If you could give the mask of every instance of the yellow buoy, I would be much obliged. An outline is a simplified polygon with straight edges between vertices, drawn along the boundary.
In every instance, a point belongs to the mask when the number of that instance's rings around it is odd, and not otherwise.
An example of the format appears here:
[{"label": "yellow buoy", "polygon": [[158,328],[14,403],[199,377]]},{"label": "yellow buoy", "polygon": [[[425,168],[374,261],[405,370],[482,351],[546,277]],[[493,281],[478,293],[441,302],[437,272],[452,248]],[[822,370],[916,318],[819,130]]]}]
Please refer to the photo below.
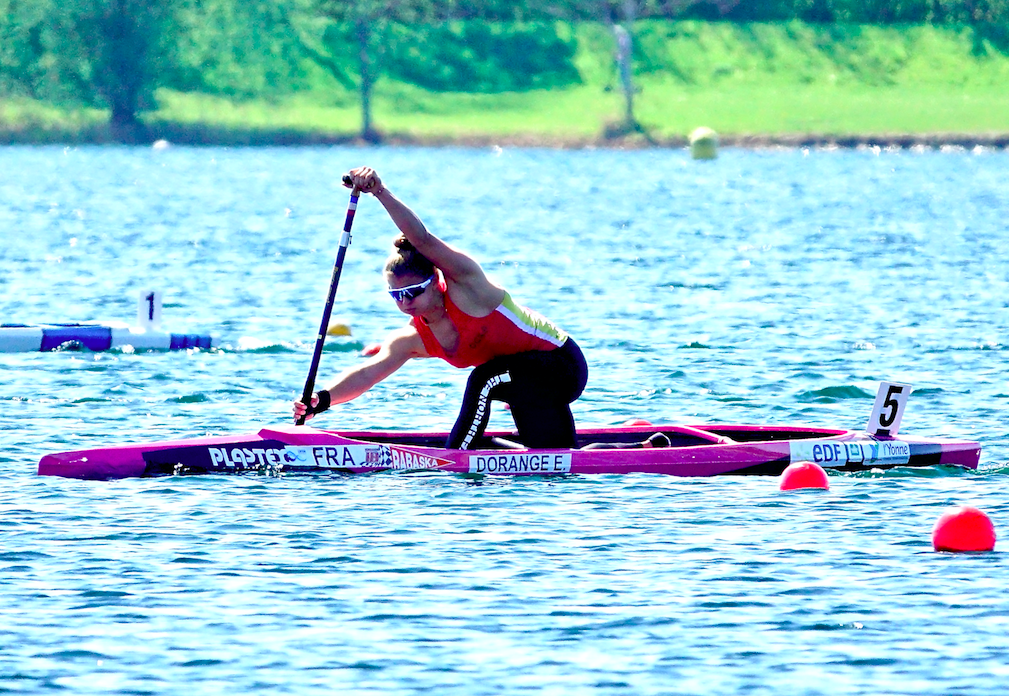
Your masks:
[{"label": "yellow buoy", "polygon": [[700,127],[692,131],[689,138],[690,149],[693,159],[713,159],[717,158],[718,137],[717,133],[709,127]]},{"label": "yellow buoy", "polygon": [[327,331],[327,335],[334,336],[350,336],[352,335],[350,326],[342,321],[335,320],[330,322]]}]

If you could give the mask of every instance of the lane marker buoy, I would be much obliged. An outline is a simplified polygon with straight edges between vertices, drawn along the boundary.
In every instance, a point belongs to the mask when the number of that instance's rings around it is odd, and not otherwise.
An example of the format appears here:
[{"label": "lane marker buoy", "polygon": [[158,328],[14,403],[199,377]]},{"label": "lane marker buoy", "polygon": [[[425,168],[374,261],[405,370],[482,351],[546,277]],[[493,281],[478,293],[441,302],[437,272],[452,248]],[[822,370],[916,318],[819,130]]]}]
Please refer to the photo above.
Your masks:
[{"label": "lane marker buoy", "polygon": [[993,551],[996,540],[996,534],[992,522],[984,512],[973,506],[959,506],[944,513],[935,523],[932,533],[934,551],[959,552],[974,552]]},{"label": "lane marker buoy", "polygon": [[691,155],[693,159],[701,159],[708,160],[717,158],[718,138],[717,134],[713,129],[706,127],[699,127],[690,133],[689,142]]},{"label": "lane marker buoy", "polygon": [[334,336],[351,336],[351,329],[349,325],[339,320],[330,321],[327,331],[327,335]]},{"label": "lane marker buoy", "polygon": [[782,473],[779,479],[779,489],[783,491],[810,488],[816,488],[829,490],[829,484],[827,475],[823,468],[813,462],[805,461],[791,463]]}]

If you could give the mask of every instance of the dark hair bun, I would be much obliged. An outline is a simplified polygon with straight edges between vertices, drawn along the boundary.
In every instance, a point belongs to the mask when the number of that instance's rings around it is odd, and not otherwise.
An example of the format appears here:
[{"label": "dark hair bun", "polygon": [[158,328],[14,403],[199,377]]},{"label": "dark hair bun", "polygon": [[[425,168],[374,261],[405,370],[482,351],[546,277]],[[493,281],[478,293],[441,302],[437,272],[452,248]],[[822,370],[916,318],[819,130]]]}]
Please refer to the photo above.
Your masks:
[{"label": "dark hair bun", "polygon": [[401,233],[393,240],[394,250],[387,260],[385,268],[387,272],[399,277],[406,275],[415,275],[425,279],[434,274],[434,266],[431,261],[421,254],[409,240]]},{"label": "dark hair bun", "polygon": [[408,240],[406,236],[401,234],[393,242],[394,246],[402,252],[409,252],[416,251],[416,249],[412,243]]}]

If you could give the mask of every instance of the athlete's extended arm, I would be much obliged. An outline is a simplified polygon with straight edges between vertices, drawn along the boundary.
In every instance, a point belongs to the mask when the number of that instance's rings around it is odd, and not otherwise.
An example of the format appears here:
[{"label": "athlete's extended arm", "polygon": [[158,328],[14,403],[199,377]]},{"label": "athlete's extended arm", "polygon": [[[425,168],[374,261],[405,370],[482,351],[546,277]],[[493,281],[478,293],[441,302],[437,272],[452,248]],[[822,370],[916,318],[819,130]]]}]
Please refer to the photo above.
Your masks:
[{"label": "athlete's extended arm", "polygon": [[[338,376],[335,382],[328,390],[331,404],[343,403],[354,399],[395,372],[408,360],[415,357],[429,357],[416,330],[411,325],[390,334],[377,353],[367,361],[345,371]],[[308,411],[302,401],[298,400],[293,403],[293,411],[295,422]],[[313,409],[318,405],[319,401],[317,393],[312,399]],[[305,420],[311,419],[315,414],[308,413]]]}]

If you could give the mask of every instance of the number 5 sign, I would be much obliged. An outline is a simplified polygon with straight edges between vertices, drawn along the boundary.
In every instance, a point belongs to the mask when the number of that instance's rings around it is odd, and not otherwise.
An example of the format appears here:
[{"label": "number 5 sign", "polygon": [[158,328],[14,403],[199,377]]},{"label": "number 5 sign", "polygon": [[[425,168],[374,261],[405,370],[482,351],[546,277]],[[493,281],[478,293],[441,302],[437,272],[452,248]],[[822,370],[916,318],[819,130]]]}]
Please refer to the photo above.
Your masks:
[{"label": "number 5 sign", "polygon": [[911,391],[911,385],[905,384],[881,382],[866,429],[871,435],[892,437],[896,436],[908,397]]}]

